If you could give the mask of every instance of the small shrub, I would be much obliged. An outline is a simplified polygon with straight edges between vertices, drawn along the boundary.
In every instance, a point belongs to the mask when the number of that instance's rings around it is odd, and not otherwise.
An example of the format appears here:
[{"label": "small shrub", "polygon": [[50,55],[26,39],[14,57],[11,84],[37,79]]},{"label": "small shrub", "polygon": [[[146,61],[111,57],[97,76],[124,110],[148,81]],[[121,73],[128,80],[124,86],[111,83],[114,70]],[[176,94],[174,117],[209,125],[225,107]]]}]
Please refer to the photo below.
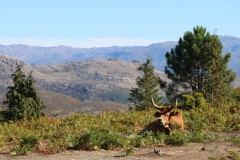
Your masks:
[{"label": "small shrub", "polygon": [[234,160],[240,160],[240,154],[236,152],[231,151],[229,154],[228,158]]},{"label": "small shrub", "polygon": [[164,142],[167,137],[169,137],[169,136],[162,133],[158,133],[156,134],[152,132],[145,132],[141,135],[132,135],[132,136],[128,138],[130,142],[130,144],[134,147],[150,146],[154,145],[152,146],[158,145],[156,146],[165,145]]},{"label": "small shrub", "polygon": [[134,136],[129,137],[130,145],[132,145],[134,147],[140,147],[144,145],[144,140],[145,142],[144,137],[136,135],[132,135]]},{"label": "small shrub", "polygon": [[123,147],[123,139],[121,135],[117,133],[111,133],[113,134],[106,135],[102,137],[101,138],[100,144],[100,148],[108,150],[112,148],[119,147]]},{"label": "small shrub", "polygon": [[235,145],[236,145],[240,146],[240,137],[232,137],[230,141]]},{"label": "small shrub", "polygon": [[91,134],[89,133],[84,133],[78,137],[75,137],[76,143],[75,141],[75,146],[72,148],[76,149],[89,150],[91,149],[91,142],[90,144]]},{"label": "small shrub", "polygon": [[123,144],[125,139],[121,134],[117,133],[108,133],[93,131],[91,132],[83,133],[79,136],[77,136],[73,137],[73,143],[71,143],[71,145],[72,147],[69,146],[69,148],[75,149],[88,150],[93,150],[97,147],[98,148],[107,150],[118,147],[123,147]]},{"label": "small shrub", "polygon": [[166,137],[165,142],[165,144],[177,146],[180,146],[185,145],[192,140],[192,136],[188,133],[186,132],[176,131],[174,132],[173,132],[171,136]]},{"label": "small shrub", "polygon": [[183,106],[180,108],[185,109],[191,109],[195,107],[202,107],[206,105],[206,102],[202,93],[197,92],[193,95],[195,96],[193,96],[186,94],[182,94],[182,99],[183,97],[184,102]]},{"label": "small shrub", "polygon": [[36,136],[32,135],[28,135],[23,137],[22,138],[20,141],[20,142],[19,146],[12,151],[12,155],[16,154],[17,155],[21,155],[26,154],[29,150],[30,152],[32,148],[36,146],[38,142],[38,138]]},{"label": "small shrub", "polygon": [[135,153],[135,151],[133,147],[128,147],[130,148],[124,149],[123,153],[124,152],[126,156],[134,155]]}]

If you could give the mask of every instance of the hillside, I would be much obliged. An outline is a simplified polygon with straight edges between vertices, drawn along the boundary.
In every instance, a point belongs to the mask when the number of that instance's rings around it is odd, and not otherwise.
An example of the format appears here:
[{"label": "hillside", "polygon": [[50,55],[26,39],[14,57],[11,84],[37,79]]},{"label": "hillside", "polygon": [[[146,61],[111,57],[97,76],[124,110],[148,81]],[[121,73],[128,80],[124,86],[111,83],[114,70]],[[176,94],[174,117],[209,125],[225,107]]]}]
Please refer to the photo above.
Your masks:
[{"label": "hillside", "polygon": [[[61,116],[79,112],[99,113],[100,112],[109,109],[109,110],[122,111],[128,111],[129,109],[128,105],[120,103],[104,101],[80,101],[72,97],[57,93],[45,91],[38,91],[41,101],[45,104],[46,108],[42,111],[47,115],[52,116]],[[4,110],[7,108],[2,106],[2,102],[6,100],[5,96],[1,95],[0,95],[0,109]]]},{"label": "hillside", "polygon": [[[7,87],[13,84],[11,78],[11,74],[13,74],[15,70],[17,65],[19,64],[23,64],[23,70],[25,74],[28,74],[32,69],[33,71],[33,75],[36,79],[38,81],[44,81],[48,77],[50,76],[41,73],[36,70],[35,70],[30,66],[24,63],[24,62],[17,59],[13,57],[11,57],[7,55],[0,54],[0,90],[0,95],[5,95],[6,91],[7,91]],[[52,78],[49,79],[54,81],[54,77]],[[38,83],[37,84],[38,86]]]},{"label": "hillside", "polygon": [[[129,89],[135,86],[137,76],[140,76],[141,73],[137,71],[137,67],[141,64],[137,62],[127,62],[115,59],[108,60],[88,61],[72,62],[60,65],[37,66],[35,65],[32,67],[37,71],[49,76],[46,80],[42,81],[43,80],[38,81],[42,89],[64,94],[74,97],[81,100],[102,100],[106,101],[109,100],[111,101],[126,102],[129,96]],[[159,72],[158,73],[162,78],[166,77],[163,73]]]},{"label": "hillside", "polygon": [[[140,63],[136,61],[132,62],[126,62],[121,60],[115,59],[108,59],[110,60],[87,61],[74,62],[70,62],[65,64],[57,65],[34,65],[30,66],[24,63],[24,71],[26,75],[30,70],[33,70],[33,75],[36,81],[36,86],[38,90],[42,91],[48,91],[62,94],[70,96],[80,100],[105,101],[114,101],[126,103],[129,96],[129,89],[135,86],[137,76],[142,74],[136,70]],[[12,85],[12,81],[10,75],[15,71],[16,65],[23,62],[9,56],[0,55],[0,80],[2,83],[0,84],[1,90],[0,94],[5,95],[6,93],[6,88],[10,85]],[[167,81],[166,76],[162,72],[156,71],[157,74],[163,79]]]},{"label": "hillside", "polygon": [[[75,112],[80,112],[82,108],[83,109],[85,108],[83,103],[78,100],[71,97],[56,93],[49,92],[45,91],[38,92],[42,102],[45,104],[46,108],[47,109],[43,109],[43,112],[48,115],[52,116],[59,115],[64,115],[69,114]],[[6,97],[2,95],[0,97],[0,103],[2,107],[0,107],[0,109],[4,110],[8,108],[2,106],[4,100],[5,102],[6,98]],[[81,107],[79,106],[83,106],[83,108]]]}]

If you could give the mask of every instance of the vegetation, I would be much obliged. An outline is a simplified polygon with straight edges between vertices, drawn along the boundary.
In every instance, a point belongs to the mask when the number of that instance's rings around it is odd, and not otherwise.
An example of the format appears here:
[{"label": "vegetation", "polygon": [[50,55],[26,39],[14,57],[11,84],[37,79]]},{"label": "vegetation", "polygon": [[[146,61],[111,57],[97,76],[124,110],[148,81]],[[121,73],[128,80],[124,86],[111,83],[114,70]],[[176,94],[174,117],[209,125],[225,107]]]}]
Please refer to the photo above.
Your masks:
[{"label": "vegetation", "polygon": [[100,99],[100,100],[105,101],[119,102],[122,103],[126,104],[128,101],[129,96],[130,98],[129,93],[130,92],[126,89],[122,88],[118,87],[120,88],[114,89],[105,93],[103,93],[97,97],[101,98]]},{"label": "vegetation", "polygon": [[215,157],[209,157],[209,160],[229,160],[227,159],[235,160],[239,160],[240,158],[240,154],[237,152],[230,151],[228,154],[229,155],[222,155]]},{"label": "vegetation", "polygon": [[160,82],[160,78],[155,75],[154,72],[154,68],[151,63],[152,63],[152,59],[148,58],[147,57],[147,61],[141,65],[138,69],[138,71],[142,71],[143,72],[143,76],[141,77],[137,77],[136,81],[137,87],[138,88],[133,88],[130,90],[130,94],[131,98],[129,98],[129,101],[134,102],[135,107],[136,105],[136,110],[143,110],[150,109],[148,108],[153,105],[151,105],[151,100],[150,96],[153,96],[154,99],[157,104],[159,103],[161,99],[158,95],[159,84]]},{"label": "vegetation", "polygon": [[[137,135],[141,129],[154,119],[154,110],[144,111],[119,112],[109,111],[105,111],[99,114],[90,114],[86,113],[69,115],[68,117],[64,118],[43,117],[38,120],[34,120],[28,121],[24,120],[16,122],[4,123],[0,124],[0,148],[8,148],[12,155],[18,155],[25,154],[31,151],[47,153],[52,153],[59,152],[70,149],[81,150],[90,150],[123,148],[126,152],[126,154],[132,151],[134,147],[150,146],[175,145],[179,146],[184,145],[190,142],[206,142],[216,140],[220,138],[212,131],[240,131],[240,110],[238,109],[236,113],[232,113],[229,111],[230,107],[224,106],[213,107],[210,105],[206,104],[198,108],[194,107],[189,110],[182,111],[184,116],[183,117],[187,127],[185,132],[174,130],[173,134],[169,136],[160,133],[156,135],[151,133],[145,133],[143,136]],[[240,145],[239,137],[238,138],[234,137],[219,137],[236,145]]]},{"label": "vegetation", "polygon": [[239,103],[240,101],[240,87],[234,89],[232,94],[234,99],[236,99]]},{"label": "vegetation", "polygon": [[120,87],[116,87],[108,91],[94,92],[88,92],[84,91],[84,89],[79,91],[78,93],[75,93],[75,95],[73,95],[71,96],[82,101],[88,100],[97,101],[107,101],[118,102],[126,104],[128,103],[129,94],[129,90],[125,88]]},{"label": "vegetation", "polygon": [[202,107],[206,105],[206,102],[204,98],[202,93],[197,92],[192,96],[188,94],[182,94],[183,101],[183,105],[182,106],[178,106],[178,108],[185,109],[191,109],[197,107]]},{"label": "vegetation", "polygon": [[231,90],[232,89],[231,84],[235,79],[235,73],[230,70],[227,65],[231,56],[229,52],[222,58],[222,45],[217,35],[213,34],[213,35],[206,31],[206,28],[197,26],[198,27],[193,28],[193,32],[188,31],[184,34],[183,38],[180,38],[176,47],[169,52],[166,53],[167,65],[164,71],[173,82],[173,84],[169,86],[170,91],[172,91],[167,94],[173,94],[173,91],[177,92],[179,87],[181,87],[188,91],[192,94],[196,92],[201,92],[204,96],[208,102],[215,102],[230,96]]},{"label": "vegetation", "polygon": [[45,107],[38,96],[36,91],[34,82],[35,82],[31,71],[27,76],[23,73],[22,68],[23,67],[21,64],[17,66],[15,73],[11,75],[14,85],[15,86],[9,86],[8,89],[9,90],[7,94],[6,95],[7,100],[2,103],[8,107],[8,111],[4,113],[8,116],[4,117],[9,120],[13,120],[15,121],[25,119],[29,120],[33,119],[37,119],[43,115],[44,114],[40,111]]},{"label": "vegetation", "polygon": [[[146,63],[143,64],[137,69],[143,72],[143,77],[137,77],[137,84],[138,88],[132,88],[131,93],[131,101],[136,103],[136,110],[141,110],[141,112],[133,110],[129,112],[117,112],[107,110],[99,114],[81,113],[70,115],[64,118],[41,117],[41,110],[44,106],[37,95],[34,85],[34,79],[31,72],[27,77],[23,74],[21,65],[18,66],[16,71],[12,76],[14,87],[9,87],[9,91],[6,96],[8,100],[4,103],[8,106],[8,111],[14,121],[4,122],[0,123],[0,148],[6,148],[13,155],[21,155],[26,154],[31,151],[46,153],[54,153],[69,149],[82,150],[91,150],[123,148],[127,156],[134,153],[133,147],[170,145],[179,146],[184,145],[190,142],[207,142],[221,139],[240,146],[240,137],[219,137],[213,131],[240,131],[240,118],[239,89],[235,90],[229,99],[228,104],[224,103],[208,103],[223,96],[229,96],[231,92],[230,82],[234,79],[234,75],[226,66],[231,54],[227,54],[223,59],[220,54],[221,45],[216,35],[211,35],[207,33],[205,28],[198,27],[194,29],[194,33],[186,32],[183,40],[179,39],[179,45],[169,53],[166,54],[168,66],[165,71],[174,82],[170,87],[171,91],[176,91],[174,87],[179,85],[187,90],[191,89],[192,94],[182,94],[182,98],[179,105],[182,113],[186,128],[183,132],[176,130],[169,136],[161,133],[155,134],[148,132],[138,136],[138,134],[145,126],[154,120],[154,109],[150,110],[150,95],[152,95],[157,103],[161,100],[157,93],[159,85],[164,85],[154,73],[154,69],[151,64],[151,59],[147,59]],[[239,153],[231,152],[228,157],[239,158]]]},{"label": "vegetation", "polygon": [[[200,93],[197,93],[191,98],[186,99],[192,99],[194,103],[187,103],[179,104],[184,107],[186,105],[191,108],[182,111],[185,124],[187,127],[184,132],[175,130],[171,136],[159,133],[156,135],[150,132],[140,136],[138,134],[143,127],[153,120],[154,110],[142,111],[121,112],[105,111],[99,114],[92,114],[86,113],[69,115],[68,117],[64,118],[42,117],[38,120],[34,119],[30,121],[24,120],[16,122],[4,123],[0,124],[0,148],[7,148],[11,155],[22,155],[32,151],[46,153],[46,154],[59,152],[70,149],[79,150],[91,150],[123,148],[127,156],[134,153],[134,147],[171,145],[178,146],[185,145],[190,142],[211,142],[219,139],[230,142],[234,145],[240,146],[240,137],[235,137],[235,134],[230,137],[228,136],[220,136],[214,133],[217,131],[240,131],[240,104],[235,101],[227,105],[213,106],[210,104],[206,103]],[[236,157],[240,155],[233,152],[228,156]],[[235,107],[235,112],[232,112],[232,107]]]}]

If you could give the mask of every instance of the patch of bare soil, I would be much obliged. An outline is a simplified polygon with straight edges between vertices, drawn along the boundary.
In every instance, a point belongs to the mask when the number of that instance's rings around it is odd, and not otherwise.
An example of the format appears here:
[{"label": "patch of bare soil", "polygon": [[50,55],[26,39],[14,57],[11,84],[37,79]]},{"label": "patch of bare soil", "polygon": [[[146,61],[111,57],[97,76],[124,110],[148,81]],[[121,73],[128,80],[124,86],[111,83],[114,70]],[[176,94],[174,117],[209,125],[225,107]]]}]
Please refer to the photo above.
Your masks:
[{"label": "patch of bare soil", "polygon": [[[128,160],[146,160],[151,159],[156,160],[154,159],[169,160],[187,160],[185,159],[194,160],[206,160],[210,158],[216,158],[220,159],[222,156],[226,159],[231,159],[230,154],[233,153],[240,155],[240,145],[234,145],[230,142],[222,142],[220,139],[219,141],[204,143],[190,143],[185,146],[168,146],[158,147],[161,153],[156,155],[154,152],[154,148],[134,148],[134,154],[130,156],[125,156],[124,150],[111,150],[89,151],[75,151],[69,150],[61,153],[45,155],[37,153],[31,153],[25,156],[11,156],[8,154],[0,154],[0,160],[59,160],[123,160],[121,159]],[[225,133],[218,133],[218,135],[225,136],[230,136],[228,135],[239,137],[239,133],[229,133],[223,132]]]},{"label": "patch of bare soil", "polygon": [[184,160],[188,159],[201,160],[209,159],[210,157],[214,158],[227,157],[231,151],[240,154],[240,147],[232,144],[228,142],[215,142],[211,143],[190,143],[185,146],[175,147],[171,146],[159,147],[161,154],[154,154],[154,148],[135,148],[135,154],[130,156],[125,156],[123,150],[112,151],[114,150],[104,151],[105,150],[97,151],[68,151],[60,153],[55,154],[45,155],[34,153],[32,153],[26,156],[11,156],[7,154],[5,155],[0,155],[0,160],[55,160],[53,159],[60,160],[123,160],[121,159],[128,160],[146,160],[150,159],[173,160]]}]

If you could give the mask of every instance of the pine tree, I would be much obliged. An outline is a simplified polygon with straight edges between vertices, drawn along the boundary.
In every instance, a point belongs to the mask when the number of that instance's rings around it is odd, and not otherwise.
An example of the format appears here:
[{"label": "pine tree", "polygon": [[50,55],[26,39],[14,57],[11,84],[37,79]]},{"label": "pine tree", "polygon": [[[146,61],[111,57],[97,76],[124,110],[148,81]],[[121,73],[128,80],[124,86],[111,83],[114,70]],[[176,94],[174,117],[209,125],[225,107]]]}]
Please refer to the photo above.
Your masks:
[{"label": "pine tree", "polygon": [[40,111],[44,108],[45,108],[44,104],[40,101],[40,99],[37,94],[34,83],[35,83],[34,77],[32,75],[32,70],[27,76],[23,73],[22,69],[23,65],[21,64],[16,67],[16,69],[15,73],[11,75],[12,81],[13,79],[14,86],[9,86],[8,89],[9,90],[7,94],[6,95],[7,100],[2,103],[8,107],[8,113],[9,117],[7,117],[7,119],[16,121],[17,120],[28,119],[26,120],[37,119],[44,114]]},{"label": "pine tree", "polygon": [[184,34],[183,38],[180,38],[176,47],[169,52],[166,53],[167,65],[165,68],[165,72],[168,76],[173,82],[172,91],[174,87],[181,87],[189,91],[192,95],[196,92],[203,93],[206,100],[213,103],[214,97],[219,100],[219,98],[223,99],[223,96],[227,96],[230,92],[231,88],[231,83],[235,80],[235,75],[227,66],[231,56],[229,53],[222,57],[222,45],[217,35],[213,34],[213,35],[206,31],[206,28],[197,26],[193,29],[193,33],[189,31]]},{"label": "pine tree", "polygon": [[154,72],[154,68],[151,63],[152,63],[152,59],[148,58],[147,57],[147,61],[141,65],[137,70],[143,72],[143,76],[141,77],[137,77],[136,81],[137,87],[138,88],[133,88],[130,90],[130,94],[131,98],[129,98],[130,103],[131,102],[134,102],[136,107],[136,110],[145,110],[149,109],[152,105],[150,96],[152,96],[158,105],[161,99],[158,95],[158,91],[160,82],[160,78],[155,75]]}]

